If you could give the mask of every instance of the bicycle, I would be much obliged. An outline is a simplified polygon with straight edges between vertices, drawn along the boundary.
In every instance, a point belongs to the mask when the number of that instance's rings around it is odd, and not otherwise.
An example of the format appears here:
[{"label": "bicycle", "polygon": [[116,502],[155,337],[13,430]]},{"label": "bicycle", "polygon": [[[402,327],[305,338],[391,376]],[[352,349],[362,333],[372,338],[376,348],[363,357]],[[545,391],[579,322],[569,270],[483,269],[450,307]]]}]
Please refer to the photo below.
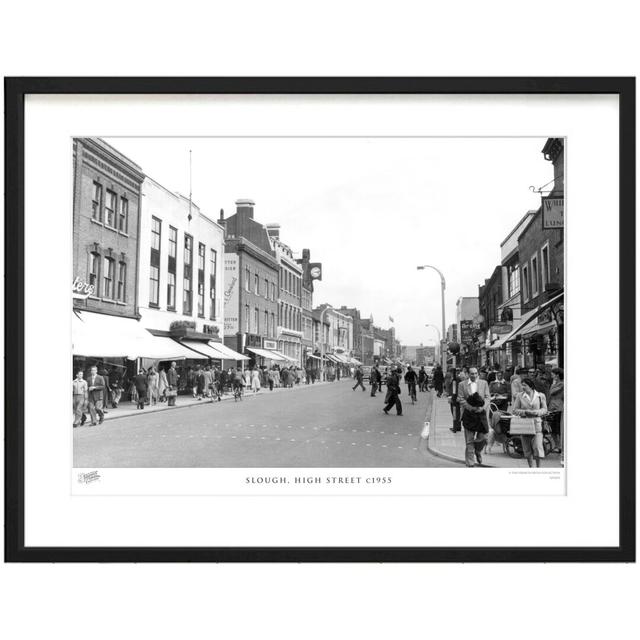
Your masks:
[{"label": "bicycle", "polygon": [[243,391],[243,386],[239,384],[234,384],[233,391],[234,398],[234,402],[237,402],[238,400],[242,401]]},{"label": "bicycle", "polygon": [[408,385],[408,390],[410,398],[411,398],[412,404],[415,404],[416,401],[417,403],[416,385],[415,383],[407,383]]}]

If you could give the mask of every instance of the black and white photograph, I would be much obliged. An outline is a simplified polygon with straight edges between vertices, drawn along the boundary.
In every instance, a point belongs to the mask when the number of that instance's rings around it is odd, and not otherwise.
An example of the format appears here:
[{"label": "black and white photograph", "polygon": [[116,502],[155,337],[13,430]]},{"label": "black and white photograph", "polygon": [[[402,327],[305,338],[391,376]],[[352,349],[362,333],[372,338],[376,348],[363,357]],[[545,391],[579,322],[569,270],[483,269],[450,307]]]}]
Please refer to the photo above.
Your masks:
[{"label": "black and white photograph", "polygon": [[[80,469],[143,468],[442,468],[564,469],[566,432],[573,428],[564,411],[565,339],[564,174],[568,155],[564,136],[500,137],[345,136],[185,137],[89,136],[71,140],[69,164],[73,193],[72,369],[73,467]],[[279,482],[276,475],[256,478],[258,482]]]}]

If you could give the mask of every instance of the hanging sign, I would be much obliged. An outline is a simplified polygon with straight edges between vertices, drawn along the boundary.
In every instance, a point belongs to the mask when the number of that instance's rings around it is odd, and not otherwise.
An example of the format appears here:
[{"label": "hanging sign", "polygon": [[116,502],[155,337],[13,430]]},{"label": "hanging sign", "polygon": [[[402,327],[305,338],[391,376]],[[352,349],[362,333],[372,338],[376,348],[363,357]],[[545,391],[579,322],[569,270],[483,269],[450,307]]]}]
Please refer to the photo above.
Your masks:
[{"label": "hanging sign", "polygon": [[564,198],[549,198],[542,198],[543,218],[543,229],[564,228]]}]

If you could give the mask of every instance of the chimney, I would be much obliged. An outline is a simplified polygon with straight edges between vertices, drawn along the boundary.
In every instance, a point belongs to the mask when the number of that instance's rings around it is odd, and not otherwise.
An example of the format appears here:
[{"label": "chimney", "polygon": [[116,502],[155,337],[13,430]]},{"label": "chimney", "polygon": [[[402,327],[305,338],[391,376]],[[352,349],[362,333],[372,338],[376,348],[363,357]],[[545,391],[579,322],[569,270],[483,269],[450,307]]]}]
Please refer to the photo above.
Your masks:
[{"label": "chimney", "polygon": [[224,209],[220,208],[220,214],[219,218],[218,223],[224,230],[226,236],[226,221],[224,218]]},{"label": "chimney", "polygon": [[250,199],[239,199],[235,202],[237,209],[237,215],[240,217],[247,217],[253,219],[254,215],[254,210],[255,202]]},{"label": "chimney", "polygon": [[270,223],[265,225],[269,238],[274,238],[279,240],[280,236],[280,224],[276,223]]}]

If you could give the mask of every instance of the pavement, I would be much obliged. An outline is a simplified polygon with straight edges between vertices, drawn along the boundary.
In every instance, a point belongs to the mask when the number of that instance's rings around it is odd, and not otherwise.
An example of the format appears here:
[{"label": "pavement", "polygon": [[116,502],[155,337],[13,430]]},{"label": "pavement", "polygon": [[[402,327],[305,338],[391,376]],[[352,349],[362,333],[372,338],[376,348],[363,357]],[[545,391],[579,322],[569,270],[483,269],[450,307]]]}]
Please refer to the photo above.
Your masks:
[{"label": "pavement", "polygon": [[[435,455],[449,461],[464,464],[465,440],[463,431],[455,433],[451,432],[452,422],[452,417],[447,397],[438,398],[432,390],[433,401],[428,442],[428,449]],[[493,446],[490,454],[485,447],[483,454],[483,466],[488,467],[513,468],[527,468],[528,464],[525,458],[512,458],[504,450],[501,444],[496,442]],[[556,468],[563,468],[563,460],[561,454],[551,453],[542,462],[543,467]]]},{"label": "pavement", "polygon": [[362,468],[457,467],[457,463],[432,455],[421,435],[426,417],[431,414],[432,397],[430,393],[419,393],[417,403],[413,406],[402,389],[403,416],[396,416],[394,408],[387,416],[382,412],[384,393],[371,398],[370,391],[352,390],[354,380],[347,378],[340,381],[270,391],[263,389],[256,394],[248,393],[242,401],[234,402],[232,397],[222,402],[212,403],[179,396],[175,408],[160,405],[142,410],[110,410],[103,424],[92,427],[79,427],[73,430],[74,466],[80,468],[207,467],[211,468],[256,467]]}]

